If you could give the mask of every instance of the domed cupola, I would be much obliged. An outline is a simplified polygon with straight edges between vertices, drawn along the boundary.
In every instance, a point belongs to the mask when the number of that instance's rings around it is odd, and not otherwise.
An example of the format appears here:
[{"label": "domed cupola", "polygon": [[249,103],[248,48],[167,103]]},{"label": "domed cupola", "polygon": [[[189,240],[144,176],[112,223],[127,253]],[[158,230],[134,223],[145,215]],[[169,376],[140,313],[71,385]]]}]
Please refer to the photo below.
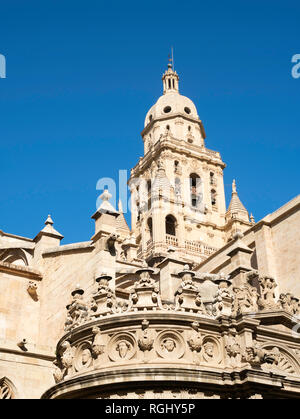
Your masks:
[{"label": "domed cupola", "polygon": [[177,73],[173,68],[172,64],[168,63],[168,68],[163,75],[162,79],[163,83],[163,94],[151,108],[146,115],[144,127],[146,127],[156,120],[165,120],[177,116],[183,117],[199,124],[200,122],[196,107],[192,101],[179,93],[179,77]]},{"label": "domed cupola", "polygon": [[164,136],[168,131],[172,138],[180,141],[182,140],[200,147],[204,146],[205,133],[203,125],[200,119],[195,105],[192,100],[184,96],[179,93],[179,77],[173,66],[172,62],[170,62],[167,69],[162,76],[163,88],[163,95],[159,97],[156,103],[151,107],[146,116],[144,124],[144,129],[141,134],[145,145],[145,153]]}]

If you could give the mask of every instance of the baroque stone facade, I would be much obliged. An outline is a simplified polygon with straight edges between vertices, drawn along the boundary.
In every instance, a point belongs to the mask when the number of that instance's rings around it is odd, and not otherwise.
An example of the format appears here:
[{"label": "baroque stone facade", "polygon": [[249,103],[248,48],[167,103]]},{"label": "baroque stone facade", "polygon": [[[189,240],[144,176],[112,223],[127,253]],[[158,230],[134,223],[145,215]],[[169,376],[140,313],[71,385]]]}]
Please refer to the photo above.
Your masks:
[{"label": "baroque stone facade", "polygon": [[101,194],[102,203],[92,218],[95,222],[95,233],[89,241],[61,246],[62,235],[54,229],[52,217],[48,216],[44,227],[33,240],[0,231],[0,399],[33,398],[134,398],[138,399],[161,398],[237,399],[296,398],[300,397],[300,308],[298,279],[300,275],[299,196],[275,212],[256,223],[240,201],[234,180],[230,205],[226,210],[223,177],[224,164],[219,153],[206,148],[204,127],[191,100],[179,94],[179,78],[170,63],[163,77],[163,94],[147,114],[142,135],[146,152],[131,172],[129,183],[132,196],[132,212],[131,229],[127,225],[120,203],[118,210],[113,207],[107,189]]}]

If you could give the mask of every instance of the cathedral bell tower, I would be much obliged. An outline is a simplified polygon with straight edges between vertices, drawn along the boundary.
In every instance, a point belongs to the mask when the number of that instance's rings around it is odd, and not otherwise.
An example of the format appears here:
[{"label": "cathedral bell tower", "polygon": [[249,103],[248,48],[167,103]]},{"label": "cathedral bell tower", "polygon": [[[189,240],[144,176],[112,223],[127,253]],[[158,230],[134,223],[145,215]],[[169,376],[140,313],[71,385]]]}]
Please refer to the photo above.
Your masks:
[{"label": "cathedral bell tower", "polygon": [[142,257],[150,261],[163,258],[171,254],[189,263],[199,263],[225,243],[224,229],[226,212],[223,179],[223,170],[225,166],[218,152],[205,148],[205,131],[194,104],[191,100],[179,93],[179,77],[171,62],[162,77],[163,85],[163,94],[147,113],[144,128],[141,134],[144,142],[144,155],[132,170],[129,184],[132,195],[132,228],[138,244],[138,257]]}]

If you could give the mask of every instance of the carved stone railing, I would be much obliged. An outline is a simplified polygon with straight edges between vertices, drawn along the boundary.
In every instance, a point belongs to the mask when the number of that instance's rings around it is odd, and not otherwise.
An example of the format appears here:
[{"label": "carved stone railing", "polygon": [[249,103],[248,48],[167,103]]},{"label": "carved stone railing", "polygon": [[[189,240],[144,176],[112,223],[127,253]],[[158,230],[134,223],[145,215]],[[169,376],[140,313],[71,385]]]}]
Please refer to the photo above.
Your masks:
[{"label": "carved stone railing", "polygon": [[166,242],[168,245],[177,247],[178,245],[178,239],[177,237],[172,235],[166,234]]},{"label": "carved stone railing", "polygon": [[202,242],[198,241],[195,241],[185,240],[185,249],[196,253],[206,255],[210,255],[216,251],[217,249],[207,245]]}]

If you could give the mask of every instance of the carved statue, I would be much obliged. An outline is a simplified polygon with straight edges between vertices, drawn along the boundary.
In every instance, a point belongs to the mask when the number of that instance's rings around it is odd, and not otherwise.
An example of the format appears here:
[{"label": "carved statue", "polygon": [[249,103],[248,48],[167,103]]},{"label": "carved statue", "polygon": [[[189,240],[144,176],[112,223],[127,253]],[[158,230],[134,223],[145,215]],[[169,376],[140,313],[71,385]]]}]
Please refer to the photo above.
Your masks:
[{"label": "carved statue", "polygon": [[182,281],[180,287],[181,291],[185,290],[189,290],[198,291],[198,289],[196,285],[194,283],[192,277],[192,275],[188,273],[185,273],[182,277]]},{"label": "carved statue", "polygon": [[257,300],[258,296],[256,288],[251,286],[250,284],[244,284],[244,285],[233,287],[234,295],[234,299],[233,303],[232,312],[233,316],[236,316],[240,314],[244,314],[258,311]]},{"label": "carved statue", "polygon": [[72,300],[70,304],[66,307],[68,311],[66,320],[65,325],[65,330],[68,331],[88,320],[89,314],[89,305],[83,299],[84,291],[77,286],[74,291],[70,294],[72,295]]},{"label": "carved statue", "polygon": [[140,278],[135,284],[135,288],[142,287],[147,287],[151,286],[155,284],[155,282],[151,277],[149,271],[145,271],[147,270],[140,272]]},{"label": "carved statue", "polygon": [[232,291],[230,287],[231,283],[228,278],[227,278],[222,274],[221,274],[219,279],[215,281],[218,285],[218,289],[217,293],[215,297],[215,306],[214,306],[216,313],[218,313],[222,315],[230,317],[232,313],[232,309],[233,297]]},{"label": "carved statue", "polygon": [[282,310],[286,311],[288,313],[293,314],[297,314],[295,313],[294,312],[295,307],[295,303],[293,300],[293,296],[289,293],[283,294],[285,293],[281,293],[279,297],[279,304]]},{"label": "carved statue", "polygon": [[275,279],[267,276],[264,276],[259,278],[259,282],[261,287],[261,296],[259,299],[258,304],[259,302],[259,307],[263,310],[270,310],[278,308],[278,304],[276,304],[275,297],[275,289],[277,286]]}]

